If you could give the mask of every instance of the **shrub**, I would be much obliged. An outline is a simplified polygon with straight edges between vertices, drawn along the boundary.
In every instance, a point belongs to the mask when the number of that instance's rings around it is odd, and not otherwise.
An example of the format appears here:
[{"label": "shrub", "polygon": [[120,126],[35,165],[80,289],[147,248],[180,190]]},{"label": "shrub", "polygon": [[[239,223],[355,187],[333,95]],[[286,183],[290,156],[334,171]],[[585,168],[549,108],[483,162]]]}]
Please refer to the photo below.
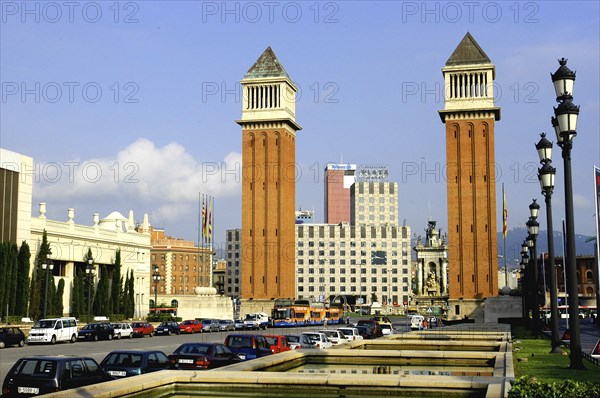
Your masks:
[{"label": "shrub", "polygon": [[518,378],[511,383],[512,387],[509,393],[509,398],[562,398],[566,397],[573,398],[587,398],[600,396],[600,384],[589,382],[582,382],[570,380],[566,380],[561,382],[549,383],[538,382],[537,379],[526,376]]}]

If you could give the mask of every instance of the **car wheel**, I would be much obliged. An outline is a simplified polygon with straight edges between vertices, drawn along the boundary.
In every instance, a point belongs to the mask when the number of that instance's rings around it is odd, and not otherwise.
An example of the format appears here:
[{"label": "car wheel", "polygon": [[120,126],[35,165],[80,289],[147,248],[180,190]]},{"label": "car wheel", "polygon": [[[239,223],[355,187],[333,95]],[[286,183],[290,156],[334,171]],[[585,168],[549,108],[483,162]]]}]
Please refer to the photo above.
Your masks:
[{"label": "car wheel", "polygon": [[155,336],[154,335],[154,332],[152,332],[148,335],[151,337]]},{"label": "car wheel", "polygon": [[170,330],[167,330],[166,334],[168,335],[166,336],[170,336],[171,333]]},{"label": "car wheel", "polygon": [[70,340],[71,343],[75,343],[77,340],[77,338],[75,334],[73,334]]},{"label": "car wheel", "polygon": [[193,330],[192,328],[190,333],[193,334],[195,333],[194,328]]},{"label": "car wheel", "polygon": [[130,332],[129,337],[131,339],[134,337],[132,332],[131,334]]},{"label": "car wheel", "polygon": [[117,339],[120,340],[122,336],[121,337],[121,333],[118,333],[116,336]]},{"label": "car wheel", "polygon": [[50,342],[51,344],[55,344],[56,342],[56,337],[57,336],[53,335]]},{"label": "car wheel", "polygon": [[23,347],[25,344],[24,340],[20,340],[18,345],[20,346],[18,347]]},{"label": "car wheel", "polygon": [[108,340],[111,341],[113,337],[113,335],[111,334],[108,335]]},{"label": "car wheel", "polygon": [[4,347],[6,346],[4,341],[0,341],[0,349],[6,348]]},{"label": "car wheel", "polygon": [[98,339],[98,335],[94,335],[93,338],[94,341],[98,341],[99,337]]}]

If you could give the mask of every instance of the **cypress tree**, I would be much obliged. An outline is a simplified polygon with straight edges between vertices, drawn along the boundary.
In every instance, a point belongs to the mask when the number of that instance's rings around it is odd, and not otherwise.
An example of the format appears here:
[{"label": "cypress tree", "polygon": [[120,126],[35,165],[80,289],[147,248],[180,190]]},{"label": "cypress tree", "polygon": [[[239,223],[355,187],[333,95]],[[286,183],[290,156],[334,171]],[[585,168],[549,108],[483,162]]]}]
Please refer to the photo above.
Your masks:
[{"label": "cypress tree", "polygon": [[19,250],[18,257],[17,287],[15,302],[15,314],[23,316],[26,316],[28,308],[29,294],[29,278],[30,260],[31,254],[27,242],[23,241]]},{"label": "cypress tree", "polygon": [[7,301],[8,307],[8,314],[15,315],[15,310],[17,294],[18,261],[18,246],[14,243],[10,243],[9,248],[8,267],[10,270],[10,278],[7,282],[8,292],[8,297]]},{"label": "cypress tree", "polygon": [[106,316],[109,315],[108,310],[109,280],[108,275],[108,271],[106,266],[101,265],[99,268],[100,277],[97,288],[93,307],[94,311],[94,315],[102,315]]},{"label": "cypress tree", "polygon": [[8,264],[9,249],[8,242],[0,242],[0,315],[4,312],[5,304],[7,298],[8,282],[10,275]]},{"label": "cypress tree", "polygon": [[39,251],[36,258],[34,273],[31,284],[30,295],[30,317],[33,319],[39,319],[43,314],[44,298],[43,296],[45,292],[45,281],[44,279],[46,275],[44,272],[49,270],[42,270],[41,264],[52,254],[47,239],[47,233],[45,229],[42,236],[42,240]]},{"label": "cypress tree", "polygon": [[111,281],[111,290],[110,299],[111,307],[110,309],[111,313],[121,313],[119,312],[121,297],[120,298],[121,291],[121,276],[120,272],[121,264],[121,252],[118,248],[115,254],[115,261]]},{"label": "cypress tree", "polygon": [[128,295],[129,295],[128,299],[129,309],[129,317],[132,319],[135,313],[135,300],[134,283],[134,279],[133,270],[130,270],[129,286]]},{"label": "cypress tree", "polygon": [[64,310],[63,301],[64,289],[65,285],[64,278],[60,278],[56,292],[54,298],[54,304],[53,308],[54,312],[53,313],[59,316],[62,316]]}]

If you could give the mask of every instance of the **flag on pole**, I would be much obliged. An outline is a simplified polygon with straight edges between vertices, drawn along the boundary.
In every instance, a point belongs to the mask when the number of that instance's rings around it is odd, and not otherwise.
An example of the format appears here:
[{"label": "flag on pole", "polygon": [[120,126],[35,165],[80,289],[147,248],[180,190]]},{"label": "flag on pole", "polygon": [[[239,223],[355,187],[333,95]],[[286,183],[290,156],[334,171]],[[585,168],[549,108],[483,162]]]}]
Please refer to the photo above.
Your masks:
[{"label": "flag on pole", "polygon": [[206,238],[206,210],[205,197],[203,193],[202,198],[202,237],[205,238]]},{"label": "flag on pole", "polygon": [[212,232],[213,216],[213,212],[214,198],[212,197],[210,197],[209,201],[210,205],[209,206],[208,225],[208,237],[209,241],[212,241]]},{"label": "flag on pole", "polygon": [[504,184],[502,185],[503,201],[503,238],[506,239],[507,233],[508,232],[507,219],[508,214],[506,201],[506,197],[504,189]]}]

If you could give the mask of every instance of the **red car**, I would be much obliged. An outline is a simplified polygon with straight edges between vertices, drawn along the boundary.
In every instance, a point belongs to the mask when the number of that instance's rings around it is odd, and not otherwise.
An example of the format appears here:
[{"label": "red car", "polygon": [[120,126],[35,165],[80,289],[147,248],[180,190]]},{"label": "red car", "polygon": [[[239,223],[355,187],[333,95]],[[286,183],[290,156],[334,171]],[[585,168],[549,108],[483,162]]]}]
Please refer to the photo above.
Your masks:
[{"label": "red car", "polygon": [[154,326],[151,324],[147,322],[134,322],[133,324],[132,322],[133,335],[139,337],[143,337],[147,335],[151,337],[154,335]]},{"label": "red car", "polygon": [[286,336],[278,335],[264,335],[267,341],[273,354],[274,354],[291,350],[291,348],[287,340]]},{"label": "red car", "polygon": [[179,324],[180,329],[180,333],[188,333],[192,334],[197,333],[202,333],[202,330],[203,326],[201,321],[199,320],[185,320]]}]

